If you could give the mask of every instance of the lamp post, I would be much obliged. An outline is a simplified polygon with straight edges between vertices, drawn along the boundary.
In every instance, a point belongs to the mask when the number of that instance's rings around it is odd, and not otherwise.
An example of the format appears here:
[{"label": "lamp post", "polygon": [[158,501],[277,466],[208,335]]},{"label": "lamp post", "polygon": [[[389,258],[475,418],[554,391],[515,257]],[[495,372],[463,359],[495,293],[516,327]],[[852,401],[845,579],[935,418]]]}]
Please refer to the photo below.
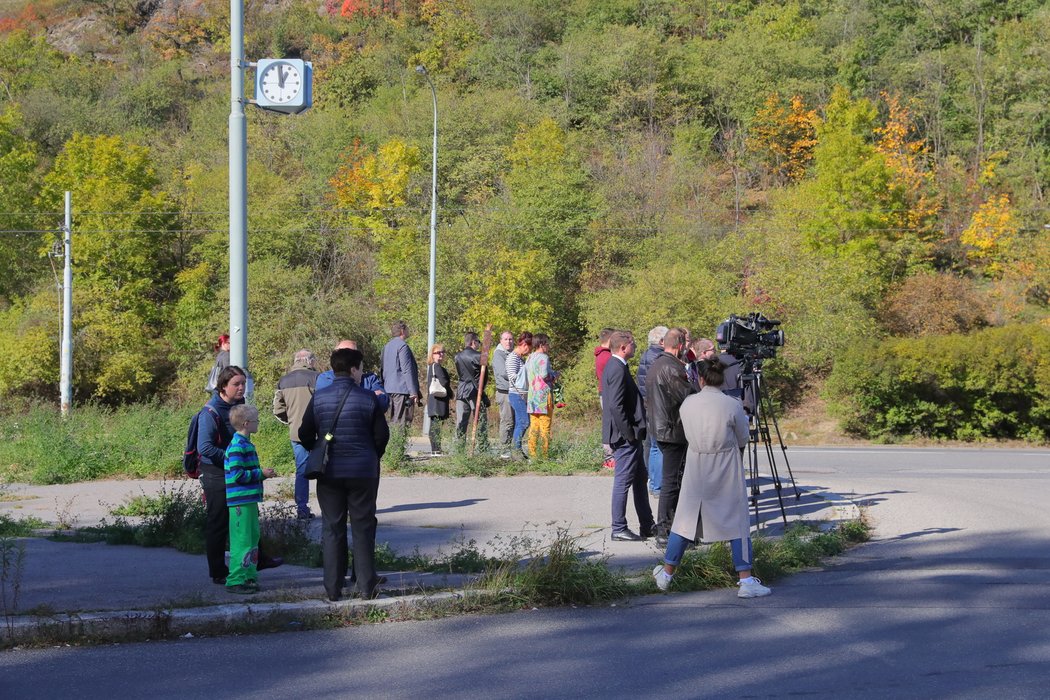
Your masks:
[{"label": "lamp post", "polygon": [[230,291],[230,363],[248,371],[247,350],[248,316],[247,297],[247,133],[244,106],[244,0],[231,0],[231,109],[229,119],[229,277]]},{"label": "lamp post", "polygon": [[[415,71],[425,78],[432,92],[433,104],[432,184],[431,193],[430,244],[429,285],[428,306],[427,363],[431,360],[429,356],[430,349],[436,342],[436,238],[437,216],[437,164],[438,142],[438,110],[436,89],[425,66],[417,65]],[[429,435],[430,418],[428,412],[424,411],[423,429],[424,435]]]}]

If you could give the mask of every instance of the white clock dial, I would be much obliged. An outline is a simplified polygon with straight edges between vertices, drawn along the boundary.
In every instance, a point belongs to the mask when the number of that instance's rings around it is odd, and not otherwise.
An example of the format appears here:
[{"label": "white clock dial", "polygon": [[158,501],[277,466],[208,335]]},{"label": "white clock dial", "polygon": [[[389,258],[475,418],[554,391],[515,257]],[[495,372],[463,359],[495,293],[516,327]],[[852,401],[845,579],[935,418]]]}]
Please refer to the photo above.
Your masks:
[{"label": "white clock dial", "polygon": [[269,101],[279,104],[287,103],[295,99],[302,89],[303,85],[303,79],[301,73],[294,65],[284,62],[278,62],[269,65],[262,74],[260,81],[260,88],[262,93]]}]

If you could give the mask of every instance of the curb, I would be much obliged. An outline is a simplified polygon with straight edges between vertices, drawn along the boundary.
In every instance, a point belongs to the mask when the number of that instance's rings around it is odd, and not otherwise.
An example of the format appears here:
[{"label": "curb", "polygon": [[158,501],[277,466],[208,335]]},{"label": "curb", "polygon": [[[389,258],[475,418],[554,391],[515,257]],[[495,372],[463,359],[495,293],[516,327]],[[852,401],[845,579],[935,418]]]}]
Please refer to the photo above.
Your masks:
[{"label": "curb", "polygon": [[13,616],[0,623],[0,649],[20,645],[64,644],[79,642],[126,642],[179,637],[190,638],[200,635],[217,635],[254,630],[280,630],[333,621],[367,617],[370,611],[377,609],[390,613],[420,610],[470,599],[494,598],[495,592],[462,589],[458,590],[371,599],[351,599],[334,602],[311,600],[290,603],[224,604],[199,608],[152,610],[134,610],[59,614],[45,617],[35,616]]}]

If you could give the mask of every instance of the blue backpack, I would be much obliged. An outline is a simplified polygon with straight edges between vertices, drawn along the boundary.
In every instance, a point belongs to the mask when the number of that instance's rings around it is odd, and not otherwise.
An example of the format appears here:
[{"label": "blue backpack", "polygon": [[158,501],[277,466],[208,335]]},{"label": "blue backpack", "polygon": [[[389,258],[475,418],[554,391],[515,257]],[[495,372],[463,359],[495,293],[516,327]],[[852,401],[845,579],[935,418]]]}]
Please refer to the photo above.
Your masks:
[{"label": "blue backpack", "polygon": [[214,418],[219,436],[224,438],[222,421],[217,411],[209,405],[205,405],[203,409],[194,415],[190,420],[182,464],[185,475],[189,478],[198,478],[201,473],[201,458],[198,450],[199,422],[200,418],[205,411],[211,413]]}]

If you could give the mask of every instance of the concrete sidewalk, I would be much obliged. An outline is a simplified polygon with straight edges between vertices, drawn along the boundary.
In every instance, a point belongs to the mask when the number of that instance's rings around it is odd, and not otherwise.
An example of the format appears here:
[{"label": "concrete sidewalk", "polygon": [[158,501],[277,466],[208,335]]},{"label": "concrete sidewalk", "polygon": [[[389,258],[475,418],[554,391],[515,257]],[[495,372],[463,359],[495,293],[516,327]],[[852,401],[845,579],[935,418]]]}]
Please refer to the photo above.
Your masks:
[{"label": "concrete sidewalk", "polygon": [[[470,541],[489,555],[507,551],[514,541],[547,542],[560,527],[577,537],[589,555],[608,557],[608,565],[630,573],[650,570],[663,552],[651,541],[635,543],[611,542],[609,536],[611,473],[583,476],[527,476],[480,478],[412,477],[384,476],[379,490],[377,543],[387,542],[398,555],[418,552],[431,556],[452,553]],[[209,580],[203,555],[189,555],[171,549],[56,542],[41,538],[24,538],[25,556],[16,611],[22,629],[85,618],[85,613],[106,612],[102,617],[134,618],[191,608],[198,619],[210,608],[223,619],[251,614],[261,605],[280,608],[290,614],[300,607],[331,609],[324,597],[320,569],[287,565],[260,573],[261,593],[249,599],[231,594]],[[47,522],[83,527],[100,524],[114,507],[135,496],[179,487],[179,482],[145,481],[107,481],[45,487],[9,484],[0,511],[18,519],[31,515]],[[787,483],[783,497],[789,520],[836,521],[857,517],[853,505],[825,492],[805,492],[797,502]],[[384,571],[390,580],[383,588],[396,596],[394,602],[408,603],[413,593],[431,595],[434,590],[461,589],[470,576]],[[764,483],[760,502],[763,531],[774,536],[783,530],[773,487]],[[309,523],[313,536],[319,540],[319,518]],[[266,482],[269,493],[277,492],[281,479]],[[627,516],[632,529],[638,529],[630,507]],[[199,488],[191,481],[182,488]]]}]

